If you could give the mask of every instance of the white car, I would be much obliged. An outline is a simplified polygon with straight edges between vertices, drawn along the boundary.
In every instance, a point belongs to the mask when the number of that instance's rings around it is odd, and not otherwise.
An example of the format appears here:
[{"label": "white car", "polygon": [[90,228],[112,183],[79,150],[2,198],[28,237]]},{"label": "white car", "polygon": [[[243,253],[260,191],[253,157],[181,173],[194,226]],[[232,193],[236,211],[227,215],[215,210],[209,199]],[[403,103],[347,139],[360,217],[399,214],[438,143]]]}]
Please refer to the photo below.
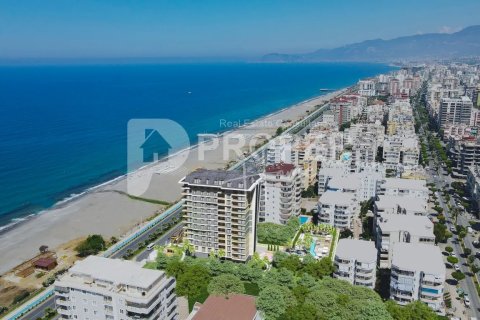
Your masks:
[{"label": "white car", "polygon": [[470,305],[470,300],[468,295],[464,295],[464,300],[465,306],[469,307]]},{"label": "white car", "polygon": [[454,268],[456,271],[460,271],[460,268],[458,264],[456,264],[455,263]]}]

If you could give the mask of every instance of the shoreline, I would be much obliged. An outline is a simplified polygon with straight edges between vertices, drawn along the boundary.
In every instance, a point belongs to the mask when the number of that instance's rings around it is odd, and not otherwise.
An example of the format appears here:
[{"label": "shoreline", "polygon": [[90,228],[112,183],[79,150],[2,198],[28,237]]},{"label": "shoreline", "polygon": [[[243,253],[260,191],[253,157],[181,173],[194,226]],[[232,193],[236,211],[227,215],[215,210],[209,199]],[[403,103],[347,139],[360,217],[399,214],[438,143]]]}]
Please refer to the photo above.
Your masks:
[{"label": "shoreline", "polygon": [[[14,224],[0,230],[0,253],[4,258],[0,267],[0,274],[7,271],[35,255],[40,244],[44,244],[53,249],[76,238],[96,233],[101,234],[106,238],[112,236],[121,237],[153,215],[157,214],[163,210],[164,206],[130,199],[125,195],[121,195],[116,191],[126,191],[126,182],[129,178],[136,179],[141,179],[143,174],[153,173],[152,181],[147,192],[142,197],[152,199],[157,199],[172,203],[178,201],[180,194],[180,187],[177,182],[187,173],[200,166],[208,168],[222,168],[231,161],[236,161],[240,159],[222,159],[222,153],[215,150],[205,154],[206,158],[202,161],[194,158],[200,147],[201,141],[162,158],[155,162],[138,168],[130,173],[122,175],[89,188],[82,192],[62,200],[51,207],[29,216]],[[283,126],[289,126],[305,117],[316,105],[324,103],[348,89],[348,87],[336,91],[324,93],[280,109],[256,119],[243,126],[230,128],[221,132],[213,133],[222,138],[232,133],[238,133],[248,137],[260,132],[269,132],[273,134],[278,127],[262,127],[265,122],[279,123]],[[162,171],[171,159],[182,158],[187,159],[182,168],[174,171]],[[29,237],[25,238],[26,233]]]},{"label": "shoreline", "polygon": [[[149,168],[160,164],[184,152],[193,150],[199,147],[200,143],[198,141],[193,144],[175,152],[171,155],[166,155],[156,161],[139,167],[132,171],[110,179],[102,181],[89,187],[78,193],[73,193],[50,206],[35,212],[29,212],[24,216],[12,218],[9,222],[0,226],[0,236],[18,226],[34,219],[38,216],[45,214],[52,210],[59,209],[91,193],[99,190],[104,187],[106,187],[128,177],[128,176]],[[246,124],[217,131],[208,134],[215,134],[219,137],[222,137],[237,130],[240,130],[261,122],[292,108],[338,92],[346,90],[348,87],[326,92],[322,94],[312,97],[289,106],[283,107],[280,109],[257,118]]]}]

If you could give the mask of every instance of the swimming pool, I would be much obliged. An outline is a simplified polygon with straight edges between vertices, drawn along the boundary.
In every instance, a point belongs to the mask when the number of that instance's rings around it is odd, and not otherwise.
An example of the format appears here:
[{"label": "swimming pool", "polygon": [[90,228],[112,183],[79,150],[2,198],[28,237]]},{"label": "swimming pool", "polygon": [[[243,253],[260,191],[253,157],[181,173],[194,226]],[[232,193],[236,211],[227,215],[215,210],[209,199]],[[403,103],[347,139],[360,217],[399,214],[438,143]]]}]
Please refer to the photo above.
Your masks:
[{"label": "swimming pool", "polygon": [[300,225],[302,225],[308,222],[310,218],[309,216],[299,216]]}]

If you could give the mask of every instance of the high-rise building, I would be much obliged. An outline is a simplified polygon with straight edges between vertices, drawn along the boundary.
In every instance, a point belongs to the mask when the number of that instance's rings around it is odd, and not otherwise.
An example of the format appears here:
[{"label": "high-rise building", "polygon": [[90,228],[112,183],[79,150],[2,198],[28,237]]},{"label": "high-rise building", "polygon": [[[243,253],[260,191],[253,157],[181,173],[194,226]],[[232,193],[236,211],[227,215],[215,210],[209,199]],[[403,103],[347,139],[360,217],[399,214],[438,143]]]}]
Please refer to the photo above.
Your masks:
[{"label": "high-rise building", "polygon": [[259,221],[266,222],[271,222],[279,224],[285,224],[292,216],[296,216],[300,214],[300,206],[302,186],[302,181],[301,177],[302,173],[300,169],[291,164],[281,163],[267,166],[262,176],[262,188],[264,206],[260,211]]},{"label": "high-rise building", "polygon": [[232,171],[199,169],[185,176],[180,182],[183,189],[185,233],[184,237],[194,246],[196,255],[206,256],[211,252],[217,253],[221,250],[225,253],[225,257],[233,260],[244,261],[253,255],[255,247],[255,226],[258,218],[260,191],[259,182],[261,178],[257,175],[246,175],[240,172]]},{"label": "high-rise building", "polygon": [[89,256],[84,260],[78,262],[72,267],[55,282],[55,293],[57,309],[61,319],[81,319],[85,320],[116,319],[128,320],[139,319],[162,319],[171,320],[178,319],[177,310],[177,301],[175,291],[175,278],[166,276],[163,271],[146,269],[133,262],[116,259],[111,259],[95,256]]},{"label": "high-rise building", "polygon": [[457,98],[445,98],[441,99],[439,111],[439,116],[438,121],[440,126],[443,127],[449,124],[470,124],[472,110],[473,104],[469,97],[464,96]]}]

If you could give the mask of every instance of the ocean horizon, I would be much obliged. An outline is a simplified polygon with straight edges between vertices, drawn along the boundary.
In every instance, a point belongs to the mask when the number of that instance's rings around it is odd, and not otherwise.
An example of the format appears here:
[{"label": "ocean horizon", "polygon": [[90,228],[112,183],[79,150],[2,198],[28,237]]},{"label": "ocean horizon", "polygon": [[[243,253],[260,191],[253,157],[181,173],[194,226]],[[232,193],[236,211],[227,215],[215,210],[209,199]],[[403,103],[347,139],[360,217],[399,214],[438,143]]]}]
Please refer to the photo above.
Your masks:
[{"label": "ocean horizon", "polygon": [[47,209],[88,189],[125,174],[127,169],[127,121],[137,118],[158,118],[175,120],[186,129],[191,144],[196,144],[198,133],[217,133],[231,129],[222,126],[222,121],[249,122],[305,100],[321,95],[321,88],[336,90],[355,84],[359,79],[391,71],[391,66],[380,64],[351,63],[291,64],[230,63],[184,63],[180,64],[148,64],[30,65],[0,66],[0,110],[2,114],[0,121],[0,227]]}]

